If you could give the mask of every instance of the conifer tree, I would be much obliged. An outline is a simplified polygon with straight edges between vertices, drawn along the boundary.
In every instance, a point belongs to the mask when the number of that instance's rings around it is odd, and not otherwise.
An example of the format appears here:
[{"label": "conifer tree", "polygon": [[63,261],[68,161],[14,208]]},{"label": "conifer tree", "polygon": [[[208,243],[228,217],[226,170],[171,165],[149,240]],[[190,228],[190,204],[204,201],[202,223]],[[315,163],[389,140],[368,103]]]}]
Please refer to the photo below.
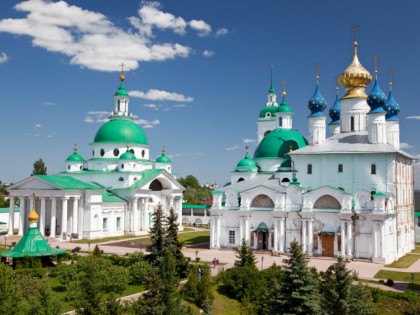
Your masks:
[{"label": "conifer tree", "polygon": [[291,257],[288,259],[283,260],[286,264],[282,281],[277,290],[275,290],[271,303],[271,314],[316,314],[320,313],[318,284],[313,274],[308,266],[308,257],[302,250],[302,246],[295,241],[290,243]]},{"label": "conifer tree", "polygon": [[99,248],[98,244],[96,244],[93,251],[92,255],[95,257],[99,257],[98,258],[102,257],[102,254]]},{"label": "conifer tree", "polygon": [[167,218],[167,236],[170,249],[175,259],[177,272],[182,277],[186,276],[186,272],[188,264],[188,262],[182,253],[183,243],[179,241],[178,234],[178,216],[171,206],[169,215]]},{"label": "conifer tree", "polygon": [[151,240],[151,245],[146,248],[149,253],[148,258],[151,263],[156,266],[159,264],[159,260],[163,257],[164,253],[168,247],[168,241],[166,237],[166,232],[164,226],[164,218],[162,206],[163,205],[159,204],[158,205],[152,217],[152,227],[150,228]]},{"label": "conifer tree", "polygon": [[238,256],[235,257],[239,259],[235,261],[238,266],[255,268],[256,270],[256,258],[254,254],[252,249],[248,246],[246,241],[244,237],[242,240],[241,246],[237,248],[237,250]]}]

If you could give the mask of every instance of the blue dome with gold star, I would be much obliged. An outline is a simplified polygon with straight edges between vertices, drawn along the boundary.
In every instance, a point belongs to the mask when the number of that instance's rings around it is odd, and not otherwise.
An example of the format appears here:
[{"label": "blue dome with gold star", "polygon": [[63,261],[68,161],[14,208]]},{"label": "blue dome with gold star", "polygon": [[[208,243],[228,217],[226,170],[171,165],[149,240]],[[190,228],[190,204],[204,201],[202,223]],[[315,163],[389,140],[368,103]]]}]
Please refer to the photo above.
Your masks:
[{"label": "blue dome with gold star", "polygon": [[332,120],[330,124],[340,124],[340,104],[338,95],[337,94],[336,99],[332,107],[330,108],[329,112],[329,116],[330,116]]},{"label": "blue dome with gold star", "polygon": [[377,113],[384,112],[384,108],[387,100],[385,94],[381,89],[378,83],[375,79],[375,83],[373,88],[367,99],[367,102],[371,109],[369,113]]},{"label": "blue dome with gold star", "polygon": [[317,84],[315,92],[311,99],[309,100],[308,104],[308,108],[309,108],[311,112],[311,116],[325,116],[323,111],[326,107],[327,103],[323,96],[321,94]]},{"label": "blue dome with gold star", "polygon": [[388,98],[384,107],[385,111],[387,112],[386,116],[386,120],[390,121],[392,120],[397,121],[399,120],[397,116],[400,111],[400,109],[399,105],[394,98],[392,94],[392,91],[390,91]]}]

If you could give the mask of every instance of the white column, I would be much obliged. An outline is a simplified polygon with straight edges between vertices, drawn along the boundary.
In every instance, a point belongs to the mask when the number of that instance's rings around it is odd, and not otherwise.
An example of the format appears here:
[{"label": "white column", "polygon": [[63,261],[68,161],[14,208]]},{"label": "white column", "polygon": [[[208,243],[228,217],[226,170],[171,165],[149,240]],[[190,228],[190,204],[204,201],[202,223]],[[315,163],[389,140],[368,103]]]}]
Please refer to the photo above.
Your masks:
[{"label": "white column", "polygon": [[221,227],[221,217],[219,216],[217,216],[217,232],[216,247],[219,248],[220,248],[220,244],[221,230],[220,231]]},{"label": "white column", "polygon": [[352,255],[352,224],[351,220],[347,222],[347,255]]},{"label": "white column", "polygon": [[51,215],[50,232],[50,237],[55,237],[56,233],[56,199],[55,197],[51,197]]},{"label": "white column", "polygon": [[[181,228],[182,226],[182,200],[180,196],[179,199],[174,201],[175,207],[175,209],[174,209],[178,216],[178,223]],[[206,209],[205,210],[206,212]]]},{"label": "white column", "polygon": [[133,231],[139,231],[139,218],[138,203],[138,199],[139,198],[136,197],[132,198],[133,216],[133,222],[134,220],[133,227]]},{"label": "white column", "polygon": [[374,220],[373,225],[373,256],[374,258],[378,257],[378,237],[377,224]]},{"label": "white column", "polygon": [[285,218],[281,218],[280,221],[280,243],[279,250],[280,252],[284,252],[285,250],[285,243],[284,245],[285,239]]},{"label": "white column", "polygon": [[308,221],[308,251],[312,256],[313,246],[313,221],[314,220],[310,219]]},{"label": "white column", "polygon": [[39,229],[41,233],[41,235],[45,236],[45,226],[46,208],[46,199],[45,197],[41,197],[41,207],[39,223]]},{"label": "white column", "polygon": [[15,196],[10,196],[9,216],[8,229],[8,235],[13,235],[14,229],[14,222],[15,210],[15,206],[14,202],[15,200]]},{"label": "white column", "polygon": [[215,246],[214,242],[215,238],[215,223],[214,216],[211,216],[210,219],[210,248],[214,247]]},{"label": "white column", "polygon": [[72,233],[77,233],[78,231],[78,220],[79,216],[78,211],[78,199],[80,198],[75,197],[73,200],[73,210],[72,217],[73,215],[72,229]]},{"label": "white column", "polygon": [[62,197],[62,214],[61,231],[61,239],[64,240],[63,237],[64,232],[67,236],[67,211],[68,201],[68,197]]},{"label": "white column", "polygon": [[345,221],[343,220],[341,220],[341,256],[345,256],[346,255],[345,244]]},{"label": "white column", "polygon": [[144,209],[144,227],[146,231],[149,229],[148,211],[149,204],[148,199],[149,198],[145,198]]},{"label": "white column", "polygon": [[303,252],[307,252],[306,241],[307,232],[306,227],[306,220],[303,220],[302,218],[302,242]]},{"label": "white column", "polygon": [[246,240],[248,247],[250,243],[249,228],[249,216],[246,216],[244,220],[245,220],[245,225],[244,227],[245,239]]},{"label": "white column", "polygon": [[82,239],[83,237],[84,218],[83,207],[83,196],[81,196],[78,201],[78,225],[77,232],[79,235],[79,239]]},{"label": "white column", "polygon": [[381,222],[380,225],[380,238],[381,250],[380,257],[384,259],[386,255],[385,254],[385,226],[384,222]]},{"label": "white column", "polygon": [[243,229],[244,231],[243,227],[244,219],[243,217],[239,217],[240,224],[239,235],[239,244],[242,244],[243,234]]},{"label": "white column", "polygon": [[274,218],[274,247],[273,249],[275,252],[278,251],[279,246],[278,245],[279,232],[278,229],[279,224],[279,220],[278,218]]},{"label": "white column", "polygon": [[18,235],[22,236],[24,233],[24,226],[25,214],[26,202],[26,198],[23,196],[20,197],[20,205],[19,222],[19,228]]}]

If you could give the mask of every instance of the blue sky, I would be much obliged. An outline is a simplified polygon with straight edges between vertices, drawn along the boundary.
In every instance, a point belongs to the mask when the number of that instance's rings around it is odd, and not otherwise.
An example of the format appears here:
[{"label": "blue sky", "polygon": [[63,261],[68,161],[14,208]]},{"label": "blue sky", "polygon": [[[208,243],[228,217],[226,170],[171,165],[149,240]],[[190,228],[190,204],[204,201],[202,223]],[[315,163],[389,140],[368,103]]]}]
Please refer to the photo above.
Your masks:
[{"label": "blue sky", "polygon": [[270,64],[274,64],[274,81],[276,92],[281,93],[281,81],[286,80],[287,100],[295,114],[293,124],[306,137],[307,131],[308,101],[315,89],[315,61],[320,63],[320,89],[330,108],[335,98],[335,76],[345,70],[352,59],[353,23],[361,25],[357,32],[359,58],[363,66],[373,74],[373,55],[379,55],[379,81],[383,90],[388,94],[388,69],[393,68],[393,93],[401,108],[400,117],[401,141],[406,151],[414,155],[420,154],[418,88],[420,44],[418,40],[420,1],[223,1],[213,0],[191,1],[185,0],[152,2],[100,0],[56,2],[37,0],[23,2],[2,0],[0,4],[0,82],[2,117],[0,142],[3,149],[0,178],[4,182],[15,182],[30,175],[33,162],[40,157],[44,158],[50,174],[64,170],[64,161],[71,152],[74,143],[78,144],[80,154],[86,159],[91,158],[89,144],[106,117],[103,113],[113,110],[113,94],[119,86],[119,63],[124,62],[127,66],[125,86],[131,94],[130,110],[144,129],[151,145],[151,158],[157,158],[163,143],[174,164],[174,171],[181,176],[193,174],[202,182],[229,181],[229,173],[243,156],[246,143],[254,152],[259,110],[265,105],[269,86]]}]

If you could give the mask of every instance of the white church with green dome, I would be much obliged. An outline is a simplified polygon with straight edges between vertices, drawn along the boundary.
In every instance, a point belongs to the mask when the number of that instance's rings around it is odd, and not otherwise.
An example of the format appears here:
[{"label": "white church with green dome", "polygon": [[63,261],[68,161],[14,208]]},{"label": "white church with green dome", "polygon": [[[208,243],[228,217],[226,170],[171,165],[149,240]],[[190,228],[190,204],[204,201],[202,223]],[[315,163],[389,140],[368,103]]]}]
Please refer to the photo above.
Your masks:
[{"label": "white church with green dome", "polygon": [[237,248],[243,239],[254,249],[283,253],[288,251],[290,242],[297,239],[302,245],[304,251],[313,256],[343,256],[350,259],[365,259],[375,262],[390,263],[414,249],[413,165],[415,158],[400,149],[399,121],[397,117],[400,109],[390,90],[388,98],[380,88],[376,80],[377,72],[375,63],[375,84],[369,96],[364,91],[373,78],[360,63],[357,54],[357,44],[355,40],[353,61],[338,79],[346,91],[344,96],[339,100],[337,82],[337,97],[329,112],[331,119],[327,136],[326,116],[324,112],[327,104],[318,87],[318,72],[316,77],[317,83],[314,95],[309,99],[308,134],[307,141],[292,125],[293,112],[286,102],[286,94],[283,86],[282,103],[277,104],[272,75],[267,104],[261,111],[257,121],[258,131],[258,144],[252,159],[248,155],[248,147],[245,156],[231,173],[231,182],[213,193],[213,203],[211,211],[211,248]]},{"label": "white church with green dome", "polygon": [[151,217],[157,205],[161,204],[166,215],[172,206],[178,214],[180,225],[182,221],[182,194],[184,189],[172,174],[172,164],[164,149],[159,157],[154,162],[150,157],[149,146],[145,133],[135,122],[128,108],[130,98],[123,84],[125,77],[120,75],[121,84],[114,96],[115,110],[110,113],[109,121],[101,126],[91,144],[92,156],[86,160],[78,154],[76,145],[73,153],[65,160],[65,171],[56,175],[39,175],[30,177],[21,181],[9,188],[11,203],[12,206],[16,197],[20,199],[20,210],[18,222],[14,222],[14,208],[10,207],[9,226],[18,226],[18,234],[22,236],[29,227],[28,214],[33,207],[39,210],[38,228],[43,236],[58,237],[65,240],[70,238],[91,239],[113,236],[147,234],[151,225]]}]

